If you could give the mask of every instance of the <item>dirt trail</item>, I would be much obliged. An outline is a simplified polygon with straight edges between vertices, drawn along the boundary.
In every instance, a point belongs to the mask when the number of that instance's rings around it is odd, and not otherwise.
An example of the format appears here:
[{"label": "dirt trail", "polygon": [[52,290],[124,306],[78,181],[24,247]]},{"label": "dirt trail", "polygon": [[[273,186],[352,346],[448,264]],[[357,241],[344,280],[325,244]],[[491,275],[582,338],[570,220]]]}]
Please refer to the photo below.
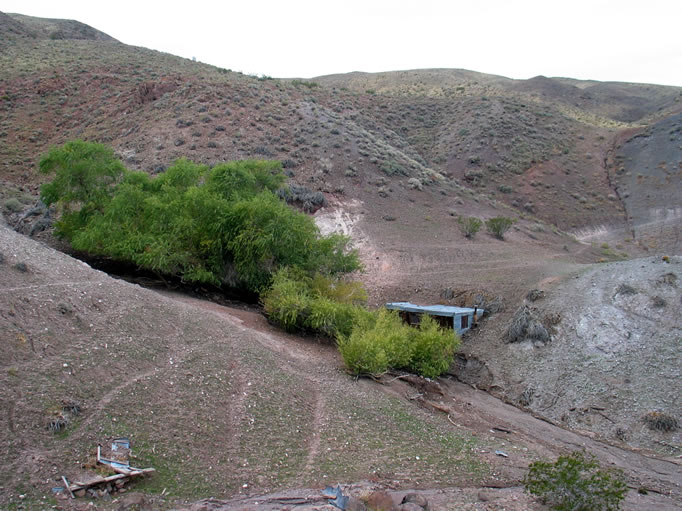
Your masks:
[{"label": "dirt trail", "polygon": [[[682,504],[682,464],[677,459],[657,459],[640,452],[626,450],[562,428],[528,414],[517,408],[507,404],[487,393],[451,379],[439,379],[443,394],[441,404],[451,409],[450,421],[482,434],[491,433],[493,428],[509,429],[511,433],[500,433],[501,437],[533,446],[541,456],[551,457],[578,449],[584,449],[596,455],[604,465],[622,468],[628,477],[628,483],[632,490],[628,500],[630,509],[646,509],[637,503],[636,489],[644,488],[652,495],[646,505],[655,505],[659,511],[679,509]],[[333,371],[340,363],[334,347],[314,343],[277,331],[258,312],[231,308],[193,298],[163,292],[167,296],[185,303],[220,315],[244,330],[251,330],[257,340],[269,348],[297,360],[308,362],[304,367],[319,367]],[[297,372],[299,376],[311,382],[311,391],[316,392],[314,416],[316,426],[320,423],[328,412],[322,397],[315,387],[324,384],[312,372],[304,372],[293,365],[287,365],[287,370]],[[404,396],[414,392],[404,381],[396,380],[389,385],[375,385],[377,390]],[[311,470],[319,448],[320,438],[313,434],[308,447],[307,468]],[[513,454],[507,463],[514,464]],[[520,472],[525,466],[518,466]]]}]

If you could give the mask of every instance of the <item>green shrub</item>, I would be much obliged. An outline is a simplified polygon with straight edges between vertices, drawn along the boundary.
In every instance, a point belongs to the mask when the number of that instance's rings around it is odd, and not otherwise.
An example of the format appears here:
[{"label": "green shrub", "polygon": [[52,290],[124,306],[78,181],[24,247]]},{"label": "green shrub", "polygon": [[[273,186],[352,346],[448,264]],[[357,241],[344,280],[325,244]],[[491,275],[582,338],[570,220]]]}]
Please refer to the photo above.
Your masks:
[{"label": "green shrub", "polygon": [[416,373],[426,377],[434,378],[444,373],[450,367],[454,354],[460,343],[459,337],[450,329],[446,330],[440,327],[437,322],[428,315],[423,315],[418,329],[411,329],[411,340],[412,356],[408,367]]},{"label": "green shrub", "polygon": [[381,309],[369,317],[357,323],[350,336],[339,340],[338,346],[345,363],[350,372],[356,375],[368,374],[373,375],[379,375],[386,372],[390,368],[406,368],[409,364],[412,354],[409,339],[409,329],[395,312]]},{"label": "green shrub", "polygon": [[294,331],[303,327],[304,320],[307,316],[310,306],[310,299],[306,278],[300,271],[296,276],[290,269],[282,269],[274,275],[272,285],[262,296],[262,301],[265,313],[271,321],[288,331]]},{"label": "green shrub", "polygon": [[490,219],[485,222],[486,226],[488,232],[500,240],[504,240],[504,235],[509,229],[513,223],[513,219],[506,217],[495,217]]},{"label": "green shrub", "polygon": [[336,338],[350,335],[353,329],[355,320],[358,314],[358,307],[354,305],[345,303],[340,303],[329,298],[317,297],[310,301],[308,313],[304,325],[309,329],[322,334],[330,338]]},{"label": "green shrub", "polygon": [[399,369],[408,370],[427,377],[437,377],[449,368],[455,351],[459,344],[459,340],[452,330],[444,330],[429,316],[423,315],[419,329],[404,324],[397,312],[381,309],[370,316],[357,320],[351,336],[341,338],[338,343],[339,349],[346,365],[350,372],[357,375],[367,374],[379,375],[390,369]]},{"label": "green shrub", "polygon": [[[271,321],[289,331],[309,331],[324,335],[333,339],[350,335],[357,320],[360,316],[369,314],[361,305],[366,299],[366,293],[359,282],[345,282],[317,274],[311,278],[302,271],[284,267],[275,274],[271,287],[263,293],[262,300],[265,312]],[[338,290],[353,290],[350,294]]]},{"label": "green shrub", "polygon": [[311,290],[314,296],[325,297],[340,303],[358,305],[364,305],[367,300],[367,293],[361,282],[335,279],[324,276],[318,273],[312,279],[310,283]]},{"label": "green shrub", "polygon": [[552,509],[560,511],[614,511],[619,509],[627,489],[622,472],[618,470],[602,470],[599,464],[593,456],[586,456],[582,451],[576,451],[568,455],[560,456],[555,463],[538,461],[531,464],[523,482],[528,492],[541,498],[544,503],[550,505]]},{"label": "green shrub", "polygon": [[153,179],[147,173],[127,171],[109,148],[98,144],[75,141],[53,149],[40,162],[41,172],[56,172],[56,179],[42,187],[41,194],[45,204],[57,203],[62,211],[56,233],[69,240],[73,248],[87,253],[135,263],[142,268],[192,281],[239,287],[257,294],[268,287],[275,272],[281,267],[295,267],[312,274],[317,272],[331,277],[359,269],[360,265],[356,252],[348,250],[348,238],[337,234],[322,236],[311,218],[289,207],[275,195],[285,179],[279,162],[250,160],[224,163],[211,168],[182,159]]},{"label": "green shrub", "polygon": [[482,221],[475,217],[458,217],[458,223],[460,230],[465,236],[467,238],[473,238],[480,229],[482,225]]},{"label": "green shrub", "polygon": [[14,213],[21,211],[23,207],[21,203],[17,198],[11,197],[5,201],[3,206],[6,211]]}]

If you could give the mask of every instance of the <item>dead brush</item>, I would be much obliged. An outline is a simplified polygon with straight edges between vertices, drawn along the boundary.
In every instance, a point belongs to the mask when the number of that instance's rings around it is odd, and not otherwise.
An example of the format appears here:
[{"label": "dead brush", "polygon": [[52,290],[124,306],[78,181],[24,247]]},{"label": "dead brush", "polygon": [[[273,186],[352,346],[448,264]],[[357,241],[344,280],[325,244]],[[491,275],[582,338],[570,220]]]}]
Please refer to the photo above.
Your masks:
[{"label": "dead brush", "polygon": [[550,334],[545,326],[536,318],[534,313],[528,306],[524,305],[517,310],[508,329],[506,338],[508,342],[512,343],[517,342],[521,342],[525,340],[531,340],[546,343],[551,340]]},{"label": "dead brush", "polygon": [[54,434],[59,433],[63,431],[68,427],[69,421],[68,416],[60,414],[48,420],[47,429]]},{"label": "dead brush", "polygon": [[81,412],[82,408],[79,404],[73,401],[67,401],[63,400],[61,408],[53,409],[47,424],[47,428],[51,433],[56,434],[66,430],[70,423],[72,418],[78,416]]},{"label": "dead brush", "polygon": [[678,420],[674,417],[661,411],[650,411],[641,418],[650,430],[655,431],[669,432],[676,431],[679,427]]}]

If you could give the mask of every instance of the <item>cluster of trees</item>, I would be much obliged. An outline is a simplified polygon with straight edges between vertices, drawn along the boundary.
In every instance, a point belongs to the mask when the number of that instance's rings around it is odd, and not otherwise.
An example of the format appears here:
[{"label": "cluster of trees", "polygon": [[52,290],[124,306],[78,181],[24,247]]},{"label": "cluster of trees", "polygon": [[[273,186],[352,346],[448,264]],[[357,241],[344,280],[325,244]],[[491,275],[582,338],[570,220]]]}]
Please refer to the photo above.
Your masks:
[{"label": "cluster of trees", "polygon": [[74,140],[51,150],[40,162],[41,172],[55,174],[53,181],[42,186],[41,197],[46,204],[58,203],[62,214],[56,228],[57,235],[66,238],[76,250],[136,264],[142,268],[166,275],[177,276],[188,282],[199,282],[239,288],[258,293],[268,288],[275,272],[281,267],[290,267],[334,277],[360,269],[360,263],[356,252],[349,249],[349,238],[339,235],[321,236],[312,218],[286,205],[276,194],[285,181],[280,162],[250,160],[229,162],[210,167],[182,159],[153,179],[147,173],[127,170],[107,146]]},{"label": "cluster of trees", "polygon": [[280,162],[256,160],[233,161],[210,167],[181,159],[158,176],[126,169],[108,146],[80,141],[73,141],[52,149],[40,162],[40,171],[54,175],[54,180],[42,186],[41,195],[46,205],[57,204],[61,213],[55,234],[68,240],[75,250],[130,263],[165,276],[174,276],[188,282],[210,283],[258,294],[270,319],[288,330],[315,332],[335,340],[350,371],[356,374],[380,374],[391,368],[410,370],[433,378],[447,370],[459,341],[452,331],[445,331],[426,319],[419,330],[404,326],[395,313],[367,310],[366,292],[360,283],[346,280],[343,276],[362,268],[357,253],[349,248],[349,238],[339,234],[321,235],[312,218],[287,205],[282,190],[285,180]]}]

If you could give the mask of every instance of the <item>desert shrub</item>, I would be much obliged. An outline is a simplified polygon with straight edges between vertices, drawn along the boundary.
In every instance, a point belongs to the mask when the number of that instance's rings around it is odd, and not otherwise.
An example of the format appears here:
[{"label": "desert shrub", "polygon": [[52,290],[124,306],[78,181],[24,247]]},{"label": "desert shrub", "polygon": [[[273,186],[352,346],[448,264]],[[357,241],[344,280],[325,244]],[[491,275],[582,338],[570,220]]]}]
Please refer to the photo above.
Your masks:
[{"label": "desert shrub", "polygon": [[17,198],[11,197],[5,201],[3,206],[6,211],[14,213],[21,211],[23,207],[21,203]]},{"label": "desert shrub", "polygon": [[659,296],[654,296],[652,299],[652,305],[657,308],[661,308],[666,306],[667,305],[667,301],[663,298]]},{"label": "desert shrub", "polygon": [[403,323],[397,312],[381,309],[368,315],[356,317],[356,323],[350,336],[339,338],[338,346],[347,368],[353,374],[360,375],[364,374],[379,375],[390,369],[399,369],[408,370],[427,377],[437,377],[449,368],[455,351],[459,345],[459,340],[451,330],[444,330],[430,316],[424,316],[418,328],[414,328]]},{"label": "desert shrub", "polygon": [[426,314],[422,318],[418,329],[410,329],[410,340],[412,355],[409,364],[409,368],[416,373],[426,377],[434,378],[445,372],[449,367],[453,359],[454,354],[460,343],[459,338],[452,330],[446,330],[440,327],[436,321]]},{"label": "desert shrub", "polygon": [[480,229],[482,225],[482,221],[475,217],[458,217],[458,224],[461,232],[467,238],[473,238]]},{"label": "desert shrub", "polygon": [[523,481],[527,492],[537,496],[552,509],[560,511],[614,511],[620,509],[621,503],[625,496],[627,488],[621,471],[612,469],[606,470],[601,468],[594,456],[586,456],[582,451],[576,451],[568,455],[560,456],[555,463],[539,461],[530,464],[529,471]]},{"label": "desert shrub", "polygon": [[632,295],[637,294],[637,290],[632,286],[628,284],[624,283],[622,283],[617,287],[616,292],[616,294],[628,295]]},{"label": "desert shrub", "polygon": [[651,411],[644,415],[642,419],[649,429],[653,431],[659,431],[668,432],[675,431],[679,428],[678,420],[674,417],[661,411]]},{"label": "desert shrub", "polygon": [[57,226],[57,234],[67,239],[76,250],[134,263],[142,268],[192,281],[237,287],[257,293],[267,288],[275,272],[281,267],[291,267],[332,276],[359,269],[357,253],[348,250],[348,238],[338,235],[322,236],[311,218],[289,207],[274,194],[284,183],[280,162],[248,160],[224,163],[211,168],[182,159],[153,179],[147,173],[127,171],[109,149],[101,145],[77,141],[52,150],[41,162],[41,170],[46,173],[56,171],[56,179],[42,187],[42,198],[46,204],[58,203],[62,213]]},{"label": "desert shrub", "polygon": [[533,312],[527,305],[523,305],[517,310],[507,331],[506,336],[507,342],[513,343],[516,342],[521,342],[526,340],[537,341],[545,343],[551,340],[550,334],[542,322],[538,320]]},{"label": "desert shrub", "polygon": [[263,293],[262,300],[265,312],[271,321],[289,331],[309,331],[334,339],[340,336],[349,336],[359,316],[367,315],[366,309],[360,306],[366,301],[366,293],[360,282],[347,282],[317,274],[311,277],[299,269],[283,268],[274,275],[271,287]]},{"label": "desert shrub", "polygon": [[513,187],[509,185],[502,184],[498,186],[498,190],[502,193],[508,194],[513,192]]},{"label": "desert shrub", "polygon": [[411,189],[415,189],[421,191],[423,188],[423,183],[420,179],[416,178],[410,178],[408,181],[408,187]]},{"label": "desert shrub", "polygon": [[487,231],[500,240],[504,240],[504,235],[509,229],[513,223],[513,219],[506,217],[496,217],[489,219],[485,222]]},{"label": "desert shrub", "polygon": [[391,176],[400,175],[407,176],[408,174],[407,170],[403,166],[397,162],[393,160],[388,160],[383,162],[380,166],[380,168],[386,175]]},{"label": "desert shrub", "polygon": [[311,89],[314,88],[319,87],[319,83],[312,81],[308,81],[296,79],[295,79],[290,83],[295,86],[304,86]]},{"label": "desert shrub", "polygon": [[303,210],[307,212],[313,212],[322,207],[326,206],[327,204],[326,198],[322,192],[314,192],[306,186],[294,183],[290,183],[288,186],[281,188],[277,191],[277,194],[281,199],[290,204],[299,204]]}]

